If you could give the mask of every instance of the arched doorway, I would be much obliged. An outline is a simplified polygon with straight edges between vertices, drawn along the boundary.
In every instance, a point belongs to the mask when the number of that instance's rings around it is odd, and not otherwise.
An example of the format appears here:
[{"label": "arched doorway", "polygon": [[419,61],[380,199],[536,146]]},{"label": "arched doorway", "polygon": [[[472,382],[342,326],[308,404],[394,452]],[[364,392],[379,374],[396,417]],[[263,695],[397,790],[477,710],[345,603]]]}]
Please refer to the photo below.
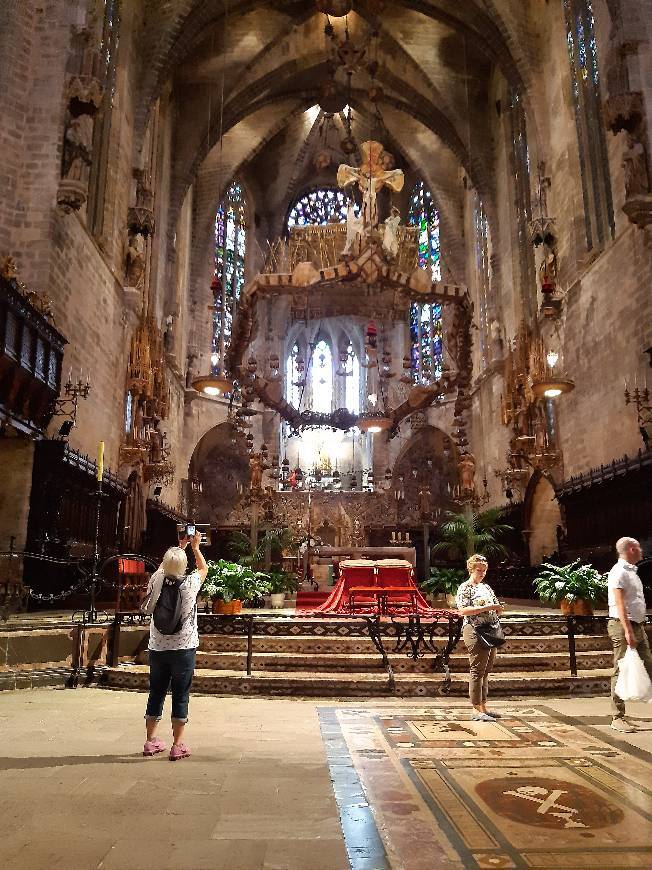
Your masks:
[{"label": "arched doorway", "polygon": [[241,503],[243,494],[249,490],[249,458],[235,438],[233,426],[229,423],[222,423],[207,432],[201,439],[194,450],[189,469],[189,477],[200,481],[201,487],[196,508],[196,519],[201,522],[208,522],[215,528],[225,524],[227,518]]},{"label": "arched doorway", "polygon": [[525,498],[525,526],[529,531],[529,556],[531,565],[538,565],[552,554],[558,551],[558,531],[562,526],[562,519],[560,509],[553,486],[547,477],[541,474],[531,479]]}]

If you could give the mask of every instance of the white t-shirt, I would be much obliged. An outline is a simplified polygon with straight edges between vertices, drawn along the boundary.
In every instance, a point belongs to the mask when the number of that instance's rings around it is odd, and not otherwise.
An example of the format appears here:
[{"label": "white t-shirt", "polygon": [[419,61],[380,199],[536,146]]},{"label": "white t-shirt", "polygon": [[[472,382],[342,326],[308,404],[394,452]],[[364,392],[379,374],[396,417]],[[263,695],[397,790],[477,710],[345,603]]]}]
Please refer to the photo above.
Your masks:
[{"label": "white t-shirt", "polygon": [[637,572],[637,567],[620,558],[608,573],[608,593],[609,617],[619,619],[614,593],[614,589],[623,589],[625,608],[631,622],[646,623],[646,604],[643,591],[643,586]]},{"label": "white t-shirt", "polygon": [[[180,631],[172,635],[163,635],[156,628],[152,618],[150,622],[150,635],[148,649],[154,651],[196,649],[199,644],[196,601],[202,582],[199,572],[193,570],[185,579],[179,588],[182,599],[181,618],[182,622]],[[151,577],[148,586],[147,593],[148,597],[156,583],[159,592],[164,577],[164,573],[160,567]],[[156,601],[153,599],[150,606],[152,611]]]}]

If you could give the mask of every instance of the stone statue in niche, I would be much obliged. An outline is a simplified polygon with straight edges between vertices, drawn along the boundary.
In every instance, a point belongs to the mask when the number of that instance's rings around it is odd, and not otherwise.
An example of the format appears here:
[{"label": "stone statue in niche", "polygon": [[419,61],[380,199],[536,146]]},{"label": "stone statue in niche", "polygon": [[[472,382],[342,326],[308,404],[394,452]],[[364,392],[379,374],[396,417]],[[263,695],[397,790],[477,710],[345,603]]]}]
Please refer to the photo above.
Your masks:
[{"label": "stone statue in niche", "polygon": [[90,114],[81,114],[76,116],[69,116],[64,137],[62,169],[62,176],[57,194],[57,202],[64,211],[77,211],[86,202],[90,172],[94,120]]},{"label": "stone statue in niche", "polygon": [[623,155],[623,163],[626,199],[647,194],[649,190],[649,180],[646,149],[643,143],[632,134],[627,132]]},{"label": "stone statue in niche", "polygon": [[502,359],[504,346],[503,343],[501,326],[499,321],[497,318],[493,318],[490,322],[489,328],[490,334],[492,359]]},{"label": "stone statue in niche", "polygon": [[250,487],[252,492],[260,492],[262,488],[263,464],[260,453],[255,453],[251,455],[249,462],[250,472]]},{"label": "stone statue in niche", "polygon": [[458,466],[459,470],[461,486],[462,490],[466,491],[470,491],[474,489],[475,461],[473,454],[465,453],[460,458]]},{"label": "stone statue in niche", "polygon": [[127,286],[137,289],[142,289],[144,284],[146,243],[143,234],[140,232],[130,230],[128,236],[126,257],[125,260]]},{"label": "stone statue in niche", "polygon": [[174,317],[172,314],[168,314],[165,320],[165,327],[163,337],[165,353],[173,353],[174,345],[174,333],[173,335]]}]

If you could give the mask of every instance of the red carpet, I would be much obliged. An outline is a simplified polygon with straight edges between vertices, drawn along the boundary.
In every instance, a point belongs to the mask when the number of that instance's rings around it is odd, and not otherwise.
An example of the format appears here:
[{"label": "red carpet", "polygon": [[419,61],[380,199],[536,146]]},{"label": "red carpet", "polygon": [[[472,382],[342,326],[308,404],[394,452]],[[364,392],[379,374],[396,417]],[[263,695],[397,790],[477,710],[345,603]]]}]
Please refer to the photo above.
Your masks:
[{"label": "red carpet", "polygon": [[313,591],[309,591],[299,590],[297,594],[296,609],[299,610],[313,610],[321,606],[328,598],[332,591],[333,590]]}]

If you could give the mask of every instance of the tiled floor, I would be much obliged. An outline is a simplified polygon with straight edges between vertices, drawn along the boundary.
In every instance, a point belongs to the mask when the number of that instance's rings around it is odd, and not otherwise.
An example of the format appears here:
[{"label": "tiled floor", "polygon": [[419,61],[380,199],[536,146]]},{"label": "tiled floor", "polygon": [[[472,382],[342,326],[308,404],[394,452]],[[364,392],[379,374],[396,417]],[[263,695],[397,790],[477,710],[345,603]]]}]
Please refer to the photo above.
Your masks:
[{"label": "tiled floor", "polygon": [[[172,765],[165,756],[142,758],[143,694],[91,690],[41,690],[3,693],[0,703],[0,868],[66,868],[224,870],[338,870],[352,866],[356,870],[431,870],[438,867],[652,867],[652,729],[624,737],[609,730],[606,699],[542,700],[495,704],[505,715],[499,725],[475,726],[464,702],[345,702],[192,697],[187,739],[194,755]],[[652,723],[652,706],[637,704],[629,712]]]}]

